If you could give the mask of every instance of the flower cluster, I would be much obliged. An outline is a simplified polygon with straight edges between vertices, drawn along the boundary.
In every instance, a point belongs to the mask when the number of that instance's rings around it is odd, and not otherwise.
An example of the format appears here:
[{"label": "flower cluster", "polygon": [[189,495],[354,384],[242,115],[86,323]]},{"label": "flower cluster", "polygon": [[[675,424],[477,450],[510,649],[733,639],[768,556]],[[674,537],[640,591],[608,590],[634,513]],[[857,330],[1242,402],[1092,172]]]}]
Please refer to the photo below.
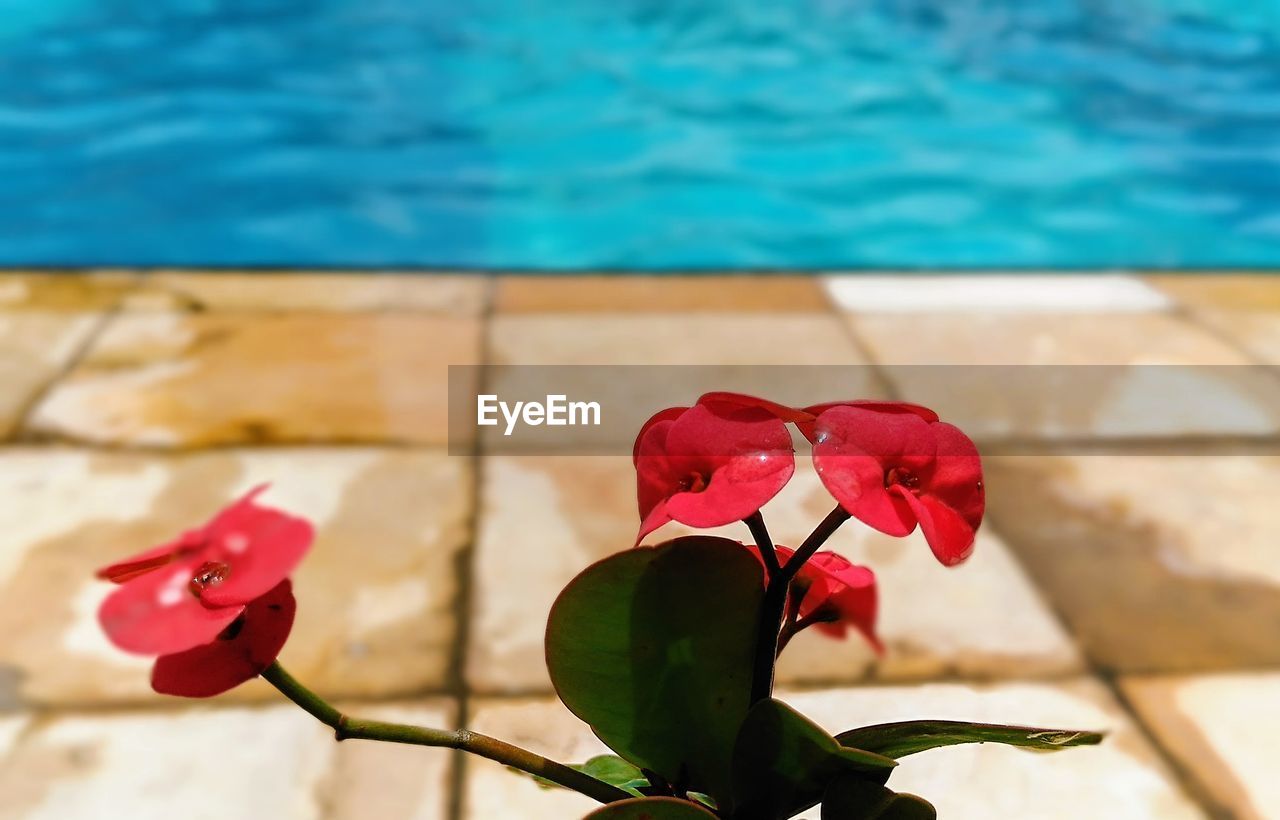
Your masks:
[{"label": "flower cluster", "polygon": [[[704,529],[751,518],[788,483],[796,468],[789,423],[810,442],[816,473],[839,506],[849,515],[886,534],[904,537],[919,528],[940,563],[952,567],[969,557],[985,507],[981,462],[973,441],[929,409],[909,403],[878,401],[845,401],[795,408],[751,396],[724,392],[704,394],[693,407],[668,408],[654,415],[641,429],[632,454],[637,473],[640,525],[637,542],[670,520]],[[879,649],[875,634],[876,590],[873,572],[828,551],[810,556],[794,581],[792,617],[798,625],[819,625],[828,634],[841,635],[851,625]],[[775,553],[785,564],[792,551],[779,547]]]},{"label": "flower cluster", "polygon": [[121,585],[102,603],[98,618],[109,639],[119,648],[132,653],[158,657],[152,671],[152,686],[158,693],[207,698],[230,689],[260,674],[275,660],[292,627],[296,607],[288,577],[312,545],[313,529],[309,522],[255,503],[266,487],[259,487],[215,516],[208,524],[180,535],[175,540],[98,570],[98,577]]}]

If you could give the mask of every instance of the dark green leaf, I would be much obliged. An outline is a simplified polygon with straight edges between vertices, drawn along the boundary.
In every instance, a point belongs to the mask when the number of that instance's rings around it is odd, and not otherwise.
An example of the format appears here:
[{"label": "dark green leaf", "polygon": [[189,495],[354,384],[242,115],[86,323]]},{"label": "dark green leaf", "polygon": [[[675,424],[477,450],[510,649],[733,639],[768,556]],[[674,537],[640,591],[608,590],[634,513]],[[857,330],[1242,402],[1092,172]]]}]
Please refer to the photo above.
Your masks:
[{"label": "dark green leaf", "polygon": [[584,820],[707,820],[716,816],[711,812],[691,802],[669,797],[651,797],[627,800],[609,804],[589,814]]},{"label": "dark green leaf", "polygon": [[1075,746],[1096,745],[1105,737],[1101,733],[1084,731],[1054,730],[1027,727],[948,721],[927,720],[885,724],[864,727],[839,734],[835,737],[841,744],[875,752],[895,759],[934,748],[971,743],[997,743],[1044,751],[1056,751]]},{"label": "dark green leaf", "polygon": [[816,804],[832,781],[850,773],[857,773],[876,784],[882,784],[896,764],[893,760],[873,753],[842,746],[827,732],[784,703],[772,699],[758,702],[748,714],[737,739],[734,756],[734,804],[743,820],[772,820],[789,817]]},{"label": "dark green leaf", "polygon": [[880,784],[854,777],[845,777],[832,782],[822,797],[821,820],[936,820],[937,814],[933,806],[923,799],[913,795],[896,793]]},{"label": "dark green leaf", "polygon": [[[601,755],[592,758],[582,764],[570,764],[570,767],[615,786],[637,797],[644,796],[640,790],[650,785],[638,767],[615,755]],[[535,775],[531,775],[538,785],[546,789],[565,788],[559,784]],[[509,767],[516,774],[525,774],[521,770]]]},{"label": "dark green leaf", "polygon": [[629,760],[679,786],[705,792],[724,804],[729,800],[732,746],[748,709],[756,622],[763,592],[762,567],[740,544],[726,539],[704,536],[680,538],[656,547],[641,547],[617,554],[589,567],[565,588],[551,610],[547,634],[547,661],[553,684],[569,710],[589,724],[605,743]]}]

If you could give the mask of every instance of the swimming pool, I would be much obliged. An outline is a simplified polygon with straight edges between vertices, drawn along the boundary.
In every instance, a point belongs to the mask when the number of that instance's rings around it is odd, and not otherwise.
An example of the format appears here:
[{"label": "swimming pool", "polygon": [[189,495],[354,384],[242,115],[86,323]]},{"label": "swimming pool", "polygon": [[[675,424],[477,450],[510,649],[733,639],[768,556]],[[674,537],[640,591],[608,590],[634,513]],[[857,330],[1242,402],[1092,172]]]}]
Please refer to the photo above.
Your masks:
[{"label": "swimming pool", "polygon": [[1280,3],[1219,0],[789,0],[525,0],[0,0],[0,265],[367,266],[546,268],[1280,267]]}]

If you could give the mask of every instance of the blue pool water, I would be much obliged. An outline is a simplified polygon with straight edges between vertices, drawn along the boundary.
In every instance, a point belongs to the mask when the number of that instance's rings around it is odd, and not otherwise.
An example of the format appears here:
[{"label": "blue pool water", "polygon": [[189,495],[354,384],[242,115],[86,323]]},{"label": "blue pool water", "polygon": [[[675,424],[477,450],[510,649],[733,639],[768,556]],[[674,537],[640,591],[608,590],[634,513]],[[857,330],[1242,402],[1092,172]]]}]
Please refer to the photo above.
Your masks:
[{"label": "blue pool water", "polygon": [[1173,266],[1280,266],[1280,1],[1224,0],[541,0],[0,0],[0,265],[84,264],[567,268]]}]

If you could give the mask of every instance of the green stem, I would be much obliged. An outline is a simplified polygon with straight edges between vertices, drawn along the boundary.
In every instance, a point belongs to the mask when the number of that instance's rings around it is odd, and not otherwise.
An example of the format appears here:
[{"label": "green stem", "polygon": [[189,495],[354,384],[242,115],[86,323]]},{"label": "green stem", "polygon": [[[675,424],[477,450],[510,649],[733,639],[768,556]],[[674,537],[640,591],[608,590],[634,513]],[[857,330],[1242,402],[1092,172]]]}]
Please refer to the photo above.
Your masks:
[{"label": "green stem", "polygon": [[590,797],[602,803],[608,803],[629,799],[632,795],[582,772],[497,739],[466,730],[443,730],[357,718],[345,715],[293,677],[276,661],[262,673],[262,677],[288,698],[322,723],[334,729],[336,740],[363,739],[462,750],[519,769]]},{"label": "green stem", "polygon": [[790,584],[803,565],[851,515],[838,504],[811,533],[796,551],[786,565],[770,578],[761,607],[761,615],[758,627],[751,696],[752,703],[769,698],[772,693],[780,630],[784,617]]}]

